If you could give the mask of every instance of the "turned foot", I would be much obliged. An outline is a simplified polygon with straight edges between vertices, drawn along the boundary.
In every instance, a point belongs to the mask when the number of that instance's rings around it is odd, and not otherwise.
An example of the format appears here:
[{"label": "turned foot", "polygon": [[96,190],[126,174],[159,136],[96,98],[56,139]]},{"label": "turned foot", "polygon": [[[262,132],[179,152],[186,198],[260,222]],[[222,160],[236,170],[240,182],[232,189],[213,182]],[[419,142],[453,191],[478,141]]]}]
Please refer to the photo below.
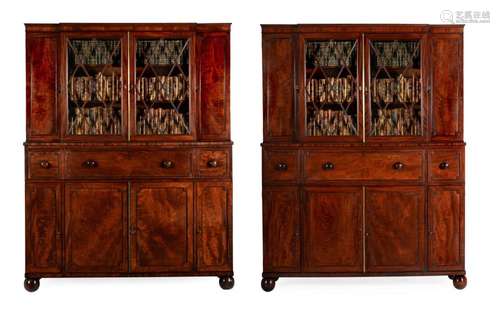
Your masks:
[{"label": "turned foot", "polygon": [[226,290],[231,289],[233,288],[234,284],[234,278],[230,276],[221,276],[223,277],[219,277],[219,284],[221,288]]},{"label": "turned foot", "polygon": [[40,279],[38,278],[26,278],[24,282],[24,287],[27,291],[32,292],[36,291],[39,288],[40,284]]},{"label": "turned foot", "polygon": [[457,275],[453,277],[453,284],[455,288],[460,290],[465,288],[467,284],[467,279],[465,275]]},{"label": "turned foot", "polygon": [[264,291],[269,292],[273,290],[275,286],[275,282],[276,282],[278,278],[263,278],[261,282],[261,286]]}]

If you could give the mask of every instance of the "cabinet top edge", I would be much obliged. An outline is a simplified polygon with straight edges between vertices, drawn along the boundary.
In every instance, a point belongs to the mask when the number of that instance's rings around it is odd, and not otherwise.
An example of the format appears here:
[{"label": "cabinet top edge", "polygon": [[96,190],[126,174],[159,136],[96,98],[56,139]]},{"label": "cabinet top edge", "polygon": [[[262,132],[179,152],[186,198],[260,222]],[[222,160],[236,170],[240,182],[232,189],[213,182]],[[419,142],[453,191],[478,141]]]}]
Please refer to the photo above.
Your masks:
[{"label": "cabinet top edge", "polygon": [[25,23],[25,28],[26,32],[50,32],[73,31],[197,31],[201,32],[208,31],[216,31],[229,32],[231,27],[231,23],[57,23],[47,24]]},{"label": "cabinet top edge", "polygon": [[464,24],[261,24],[262,33],[296,33],[319,32],[422,32],[443,33],[459,33],[463,32]]}]

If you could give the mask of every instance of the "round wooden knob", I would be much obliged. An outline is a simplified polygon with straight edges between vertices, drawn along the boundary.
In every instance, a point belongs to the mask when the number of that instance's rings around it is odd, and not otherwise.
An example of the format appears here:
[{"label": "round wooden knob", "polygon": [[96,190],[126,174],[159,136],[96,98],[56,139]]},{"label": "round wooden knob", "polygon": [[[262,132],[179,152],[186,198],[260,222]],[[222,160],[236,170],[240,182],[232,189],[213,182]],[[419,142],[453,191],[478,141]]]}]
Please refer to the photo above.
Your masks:
[{"label": "round wooden knob", "polygon": [[333,170],[334,168],[334,164],[330,162],[325,162],[327,163],[324,163],[322,167],[324,171],[325,170]]},{"label": "round wooden knob", "polygon": [[217,160],[213,159],[212,159],[207,162],[207,166],[210,168],[215,168],[219,165],[218,164]]},{"label": "round wooden knob", "polygon": [[41,160],[39,164],[41,168],[48,169],[51,167],[50,162],[46,160]]},{"label": "round wooden knob", "polygon": [[288,165],[285,163],[281,162],[279,163],[275,166],[275,168],[276,170],[281,171],[286,171],[288,169]]},{"label": "round wooden knob", "polygon": [[96,168],[98,165],[97,161],[93,160],[87,160],[83,162],[82,166],[86,168]]},{"label": "round wooden knob", "polygon": [[443,161],[439,164],[439,168],[442,170],[448,169],[449,167],[449,163],[445,161]]},{"label": "round wooden knob", "polygon": [[395,170],[399,170],[403,169],[404,165],[404,164],[400,162],[397,162],[393,164],[393,169]]},{"label": "round wooden knob", "polygon": [[161,160],[160,166],[165,169],[169,169],[174,167],[174,162],[169,160],[163,160],[162,162]]}]

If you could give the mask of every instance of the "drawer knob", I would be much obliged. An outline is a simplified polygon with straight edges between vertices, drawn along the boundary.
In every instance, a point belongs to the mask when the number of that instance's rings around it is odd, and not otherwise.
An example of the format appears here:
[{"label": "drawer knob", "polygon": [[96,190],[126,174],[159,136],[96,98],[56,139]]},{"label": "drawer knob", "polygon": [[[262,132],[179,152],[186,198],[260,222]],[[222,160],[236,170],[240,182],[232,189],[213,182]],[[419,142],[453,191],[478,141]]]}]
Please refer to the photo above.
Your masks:
[{"label": "drawer knob", "polygon": [[49,161],[45,160],[41,160],[39,164],[41,168],[48,169],[52,166],[51,165]]},{"label": "drawer knob", "polygon": [[396,170],[402,170],[404,166],[404,164],[400,162],[397,162],[393,164],[393,169]]},{"label": "drawer knob", "polygon": [[443,161],[439,164],[439,168],[442,170],[448,169],[449,167],[449,163],[445,161]]},{"label": "drawer knob", "polygon": [[279,163],[275,166],[275,169],[278,171],[286,171],[288,169],[288,165],[285,163],[281,162]]},{"label": "drawer knob", "polygon": [[325,170],[333,170],[334,168],[334,164],[330,162],[325,162],[327,163],[324,163],[322,167],[324,171]]},{"label": "drawer knob", "polygon": [[211,159],[207,162],[207,166],[210,168],[215,168],[219,165],[218,164],[217,160],[213,159]]},{"label": "drawer knob", "polygon": [[165,169],[169,169],[174,167],[174,162],[169,160],[163,160],[162,162],[161,160],[160,166]]},{"label": "drawer knob", "polygon": [[87,160],[83,162],[82,166],[86,168],[96,168],[98,165],[97,161],[93,160]]}]

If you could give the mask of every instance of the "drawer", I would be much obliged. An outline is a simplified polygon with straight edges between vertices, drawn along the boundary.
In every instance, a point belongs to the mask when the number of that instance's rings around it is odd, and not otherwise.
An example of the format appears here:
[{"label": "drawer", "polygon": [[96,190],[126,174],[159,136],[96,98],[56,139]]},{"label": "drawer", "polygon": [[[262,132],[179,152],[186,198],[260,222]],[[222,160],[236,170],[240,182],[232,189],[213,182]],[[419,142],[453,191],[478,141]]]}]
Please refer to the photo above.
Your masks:
[{"label": "drawer", "polygon": [[460,150],[430,150],[429,153],[428,170],[431,181],[452,180],[458,180],[463,179],[463,164],[464,166],[463,152]]},{"label": "drawer", "polygon": [[55,178],[59,177],[60,173],[60,169],[59,152],[28,152],[28,178]]},{"label": "drawer", "polygon": [[423,179],[424,167],[424,159],[423,152],[336,152],[306,151],[304,154],[304,172],[306,181],[339,180],[409,180],[415,181]]},{"label": "drawer", "polygon": [[263,175],[264,180],[271,181],[284,181],[297,180],[299,171],[298,151],[280,151],[272,150],[274,151],[264,150],[263,155]]},{"label": "drawer", "polygon": [[151,176],[184,177],[191,175],[191,152],[187,151],[83,151],[71,151],[66,154],[66,175],[71,178],[96,177],[132,177],[136,176],[143,177]]},{"label": "drawer", "polygon": [[228,150],[199,150],[198,152],[197,167],[198,175],[206,177],[223,177],[227,175],[230,170],[230,159]]}]

